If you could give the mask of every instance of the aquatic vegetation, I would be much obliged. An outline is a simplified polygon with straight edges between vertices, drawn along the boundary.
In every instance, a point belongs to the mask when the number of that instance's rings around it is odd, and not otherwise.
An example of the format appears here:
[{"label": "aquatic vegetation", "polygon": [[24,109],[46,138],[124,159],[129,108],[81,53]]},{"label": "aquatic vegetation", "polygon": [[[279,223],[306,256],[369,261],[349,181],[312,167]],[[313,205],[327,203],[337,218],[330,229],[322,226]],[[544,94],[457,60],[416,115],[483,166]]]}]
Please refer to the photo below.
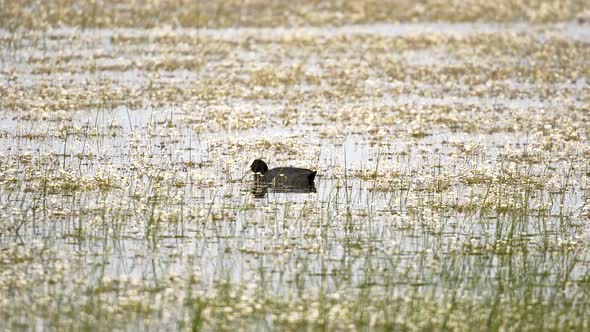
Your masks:
[{"label": "aquatic vegetation", "polygon": [[[453,1],[454,7],[443,1],[320,1],[233,1],[185,2],[157,1],[131,2],[50,0],[0,3],[0,329],[162,329],[353,330],[365,329],[452,330],[588,330],[590,297],[590,171],[589,26],[583,19],[589,9],[585,1]],[[271,164],[317,169],[314,191],[293,194],[278,190],[252,191],[253,177],[244,174],[258,157]]]}]

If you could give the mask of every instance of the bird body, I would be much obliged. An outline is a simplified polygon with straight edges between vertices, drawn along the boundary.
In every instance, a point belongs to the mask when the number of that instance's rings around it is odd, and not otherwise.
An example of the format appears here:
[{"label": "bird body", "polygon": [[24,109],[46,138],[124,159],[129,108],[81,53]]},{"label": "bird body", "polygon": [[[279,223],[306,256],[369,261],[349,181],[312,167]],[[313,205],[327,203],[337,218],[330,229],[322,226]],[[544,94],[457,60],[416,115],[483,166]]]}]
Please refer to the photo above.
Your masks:
[{"label": "bird body", "polygon": [[268,171],[263,175],[266,182],[276,184],[274,185],[297,186],[303,184],[308,184],[310,185],[314,183],[315,176],[317,173],[316,171],[312,171],[308,169],[289,167],[277,167],[279,168],[274,168]]},{"label": "bird body", "polygon": [[265,162],[257,158],[252,164],[250,168],[253,172],[257,174],[259,180],[264,180],[267,184],[271,184],[274,186],[298,188],[309,187],[314,186],[314,181],[317,171],[313,171],[309,169],[290,167],[278,167],[269,170]]}]

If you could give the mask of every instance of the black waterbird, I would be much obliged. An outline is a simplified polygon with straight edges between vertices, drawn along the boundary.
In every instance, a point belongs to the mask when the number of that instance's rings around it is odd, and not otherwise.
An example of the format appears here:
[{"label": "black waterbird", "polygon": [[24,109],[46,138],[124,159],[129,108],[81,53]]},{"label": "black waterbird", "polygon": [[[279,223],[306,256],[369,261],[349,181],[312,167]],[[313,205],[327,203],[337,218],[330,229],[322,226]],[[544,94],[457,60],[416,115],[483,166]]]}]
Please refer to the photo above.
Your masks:
[{"label": "black waterbird", "polygon": [[291,167],[280,167],[269,169],[266,163],[260,159],[256,159],[250,166],[250,170],[256,174],[255,179],[259,181],[264,181],[267,185],[269,184],[276,188],[282,188],[293,189],[294,192],[304,189],[308,191],[314,186],[314,181],[317,171],[313,171],[308,169]]}]

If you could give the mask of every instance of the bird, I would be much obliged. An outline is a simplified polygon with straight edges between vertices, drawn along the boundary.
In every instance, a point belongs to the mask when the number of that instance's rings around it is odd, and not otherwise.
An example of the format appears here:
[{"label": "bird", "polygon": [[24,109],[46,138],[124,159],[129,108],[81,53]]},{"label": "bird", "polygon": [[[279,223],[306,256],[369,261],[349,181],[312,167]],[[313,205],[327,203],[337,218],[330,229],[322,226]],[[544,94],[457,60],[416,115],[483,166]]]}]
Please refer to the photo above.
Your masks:
[{"label": "bird", "polygon": [[269,170],[267,165],[262,159],[257,159],[250,165],[250,170],[258,176],[254,179],[263,180],[267,184],[271,184],[275,187],[280,187],[298,189],[305,189],[314,187],[314,181],[317,171],[313,171],[309,169],[290,167],[278,167]]}]

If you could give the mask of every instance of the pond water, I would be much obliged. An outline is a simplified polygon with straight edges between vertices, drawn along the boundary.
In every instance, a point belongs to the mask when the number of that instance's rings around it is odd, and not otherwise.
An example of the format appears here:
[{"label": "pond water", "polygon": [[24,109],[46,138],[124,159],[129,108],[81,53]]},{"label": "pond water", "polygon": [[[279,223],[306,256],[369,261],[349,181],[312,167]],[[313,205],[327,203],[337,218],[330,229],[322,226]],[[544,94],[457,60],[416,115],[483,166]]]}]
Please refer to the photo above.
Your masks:
[{"label": "pond water", "polygon": [[[0,317],[11,317],[6,326],[78,328],[77,317],[90,327],[106,315],[108,327],[130,329],[185,328],[199,318],[208,329],[234,324],[267,329],[322,323],[337,329],[337,320],[388,325],[394,314],[418,325],[432,314],[432,327],[447,319],[466,329],[493,317],[516,321],[522,319],[542,329],[563,321],[576,328],[588,327],[588,303],[590,164],[588,84],[590,26],[572,22],[559,24],[411,23],[340,26],[335,28],[125,29],[53,29],[43,32],[0,32],[0,159],[0,288],[7,300],[0,303]],[[315,192],[287,193],[269,190],[262,198],[252,194],[252,175],[244,175],[253,159],[263,158],[271,168],[281,165],[317,169]],[[531,305],[541,308],[523,318]],[[514,311],[509,318],[497,315],[502,311]]]}]

